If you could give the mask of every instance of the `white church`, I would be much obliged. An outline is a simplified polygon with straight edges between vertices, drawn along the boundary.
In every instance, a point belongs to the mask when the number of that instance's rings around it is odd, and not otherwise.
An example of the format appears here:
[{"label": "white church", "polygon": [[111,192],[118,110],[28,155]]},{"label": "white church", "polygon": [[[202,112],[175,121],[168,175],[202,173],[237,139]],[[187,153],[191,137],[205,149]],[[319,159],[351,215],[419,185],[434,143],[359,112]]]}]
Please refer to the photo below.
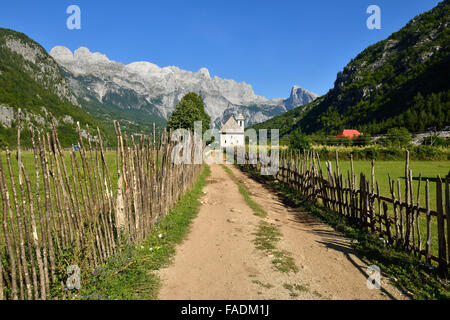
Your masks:
[{"label": "white church", "polygon": [[221,148],[231,147],[236,146],[244,146],[245,144],[244,128],[245,118],[240,113],[236,120],[232,115],[228,120],[222,127],[220,133],[220,144]]}]

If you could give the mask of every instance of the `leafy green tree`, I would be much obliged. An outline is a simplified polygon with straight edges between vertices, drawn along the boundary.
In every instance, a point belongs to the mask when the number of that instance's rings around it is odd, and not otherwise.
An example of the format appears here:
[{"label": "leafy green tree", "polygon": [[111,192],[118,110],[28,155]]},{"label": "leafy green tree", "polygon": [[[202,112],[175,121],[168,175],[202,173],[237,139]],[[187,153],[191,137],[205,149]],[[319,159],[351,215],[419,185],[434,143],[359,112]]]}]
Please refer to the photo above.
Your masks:
[{"label": "leafy green tree", "polygon": [[430,137],[425,137],[422,143],[422,145],[426,145],[430,146],[431,145],[437,147],[449,147],[450,145],[450,139],[448,139],[441,137],[437,136],[434,136]]},{"label": "leafy green tree", "polygon": [[306,135],[302,133],[300,129],[295,130],[290,136],[289,143],[289,148],[293,150],[299,150],[303,152],[306,151],[310,150],[311,146],[310,147],[310,142],[306,136]]},{"label": "leafy green tree", "polygon": [[330,107],[325,113],[321,115],[320,120],[323,125],[328,133],[330,129],[338,127],[341,122],[341,118],[339,113],[337,109],[334,107]]},{"label": "leafy green tree", "polygon": [[0,137],[0,150],[4,149],[8,146],[8,142],[1,136]]},{"label": "leafy green tree", "polygon": [[388,146],[402,147],[406,147],[410,145],[412,141],[412,137],[409,131],[405,128],[403,127],[399,127],[401,128],[393,128],[389,129],[385,137],[383,138],[382,143],[383,145]]},{"label": "leafy green tree", "polygon": [[177,105],[175,110],[169,117],[167,128],[175,130],[180,128],[187,129],[193,131],[194,129],[194,121],[202,121],[202,133],[209,129],[211,120],[210,116],[205,112],[204,104],[201,97],[196,93],[192,92],[185,95],[182,99]]},{"label": "leafy green tree", "polygon": [[363,134],[353,139],[353,145],[358,146],[366,146],[371,144],[372,142],[372,138],[370,134]]}]

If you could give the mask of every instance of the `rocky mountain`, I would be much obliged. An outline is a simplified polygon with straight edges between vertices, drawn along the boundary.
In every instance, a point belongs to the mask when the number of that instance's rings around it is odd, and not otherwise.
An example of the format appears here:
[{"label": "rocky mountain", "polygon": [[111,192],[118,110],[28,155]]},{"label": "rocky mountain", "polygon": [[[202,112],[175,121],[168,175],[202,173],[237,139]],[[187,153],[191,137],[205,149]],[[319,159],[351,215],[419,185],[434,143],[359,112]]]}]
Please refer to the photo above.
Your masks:
[{"label": "rocky mountain", "polygon": [[60,65],[70,87],[77,97],[82,106],[91,113],[108,118],[121,118],[129,120],[131,124],[147,126],[153,122],[163,124],[183,96],[190,92],[195,92],[201,95],[205,103],[206,111],[210,116],[214,125],[219,126],[233,114],[241,113],[245,116],[247,125],[261,122],[286,111],[314,100],[318,96],[297,86],[293,88],[291,97],[287,99],[276,99],[270,100],[254,93],[251,86],[242,82],[210,76],[208,69],[203,68],[196,72],[191,72],[172,66],[162,68],[149,62],[135,62],[127,65],[109,60],[106,56],[100,53],[93,53],[83,46],[73,53],[66,47],[59,46],[52,49],[50,54]]},{"label": "rocky mountain", "polygon": [[300,129],[306,133],[335,134],[343,129],[357,129],[366,134],[381,134],[393,127],[405,127],[412,132],[422,132],[431,127],[441,129],[450,124],[450,83],[449,79],[450,61],[450,1],[446,0],[439,3],[435,8],[412,19],[407,25],[387,39],[370,46],[353,59],[337,76],[334,86],[327,94],[308,104],[255,126],[257,128],[279,128],[282,136],[288,136],[294,131]]},{"label": "rocky mountain", "polygon": [[[99,123],[92,118],[78,103],[77,99],[70,89],[64,76],[60,71],[59,66],[43,47],[23,34],[12,30],[0,28],[0,148],[8,145],[13,147],[16,143],[16,117],[19,107],[23,113],[22,117],[26,127],[32,126],[39,128],[49,127],[49,112],[55,117],[58,128],[61,133],[61,142],[65,147],[77,142],[77,135],[74,129],[74,124],[76,120],[95,128]],[[29,131],[24,131],[23,138],[24,145],[29,145],[30,135]]]},{"label": "rocky mountain", "polygon": [[298,86],[294,86],[291,91],[291,95],[288,99],[284,100],[284,104],[287,110],[290,110],[300,106],[302,106],[311,102],[315,100],[318,96],[315,94]]}]

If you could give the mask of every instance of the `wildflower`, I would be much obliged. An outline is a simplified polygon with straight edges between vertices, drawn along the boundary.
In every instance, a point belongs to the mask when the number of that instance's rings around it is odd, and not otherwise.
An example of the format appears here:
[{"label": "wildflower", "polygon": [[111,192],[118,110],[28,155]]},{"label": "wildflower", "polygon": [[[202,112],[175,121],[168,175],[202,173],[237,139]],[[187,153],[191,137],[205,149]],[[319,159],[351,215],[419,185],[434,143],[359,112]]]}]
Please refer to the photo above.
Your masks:
[{"label": "wildflower", "polygon": [[149,251],[153,251],[153,248],[149,248]]},{"label": "wildflower", "polygon": [[141,246],[141,249],[144,249],[144,246]]},{"label": "wildflower", "polygon": [[164,235],[160,234],[157,236],[161,239],[163,236]]}]

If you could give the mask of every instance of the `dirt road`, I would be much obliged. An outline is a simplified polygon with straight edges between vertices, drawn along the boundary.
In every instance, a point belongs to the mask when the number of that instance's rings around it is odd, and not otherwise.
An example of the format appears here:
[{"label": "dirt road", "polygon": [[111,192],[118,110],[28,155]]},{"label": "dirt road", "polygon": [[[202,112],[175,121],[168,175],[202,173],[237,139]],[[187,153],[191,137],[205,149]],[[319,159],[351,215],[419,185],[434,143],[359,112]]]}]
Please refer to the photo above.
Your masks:
[{"label": "dirt road", "polygon": [[[235,168],[230,166],[236,176],[247,188],[256,202],[268,212],[267,218],[256,217],[246,203],[237,186],[223,168],[217,165],[211,165],[211,174],[202,199],[202,206],[186,241],[177,247],[177,253],[172,264],[167,268],[158,272],[164,282],[158,298],[163,299],[187,300],[204,299],[327,299],[405,299],[405,296],[389,284],[387,279],[382,278],[382,290],[369,290],[366,285],[367,273],[367,264],[359,259],[349,244],[350,241],[306,213],[290,208],[283,204],[282,199],[267,187],[251,179]],[[298,268],[298,272],[283,273],[273,267],[273,256],[269,253],[256,249],[254,242],[256,232],[262,220],[277,226],[282,235],[281,239],[277,244],[277,249],[289,252]]]}]

